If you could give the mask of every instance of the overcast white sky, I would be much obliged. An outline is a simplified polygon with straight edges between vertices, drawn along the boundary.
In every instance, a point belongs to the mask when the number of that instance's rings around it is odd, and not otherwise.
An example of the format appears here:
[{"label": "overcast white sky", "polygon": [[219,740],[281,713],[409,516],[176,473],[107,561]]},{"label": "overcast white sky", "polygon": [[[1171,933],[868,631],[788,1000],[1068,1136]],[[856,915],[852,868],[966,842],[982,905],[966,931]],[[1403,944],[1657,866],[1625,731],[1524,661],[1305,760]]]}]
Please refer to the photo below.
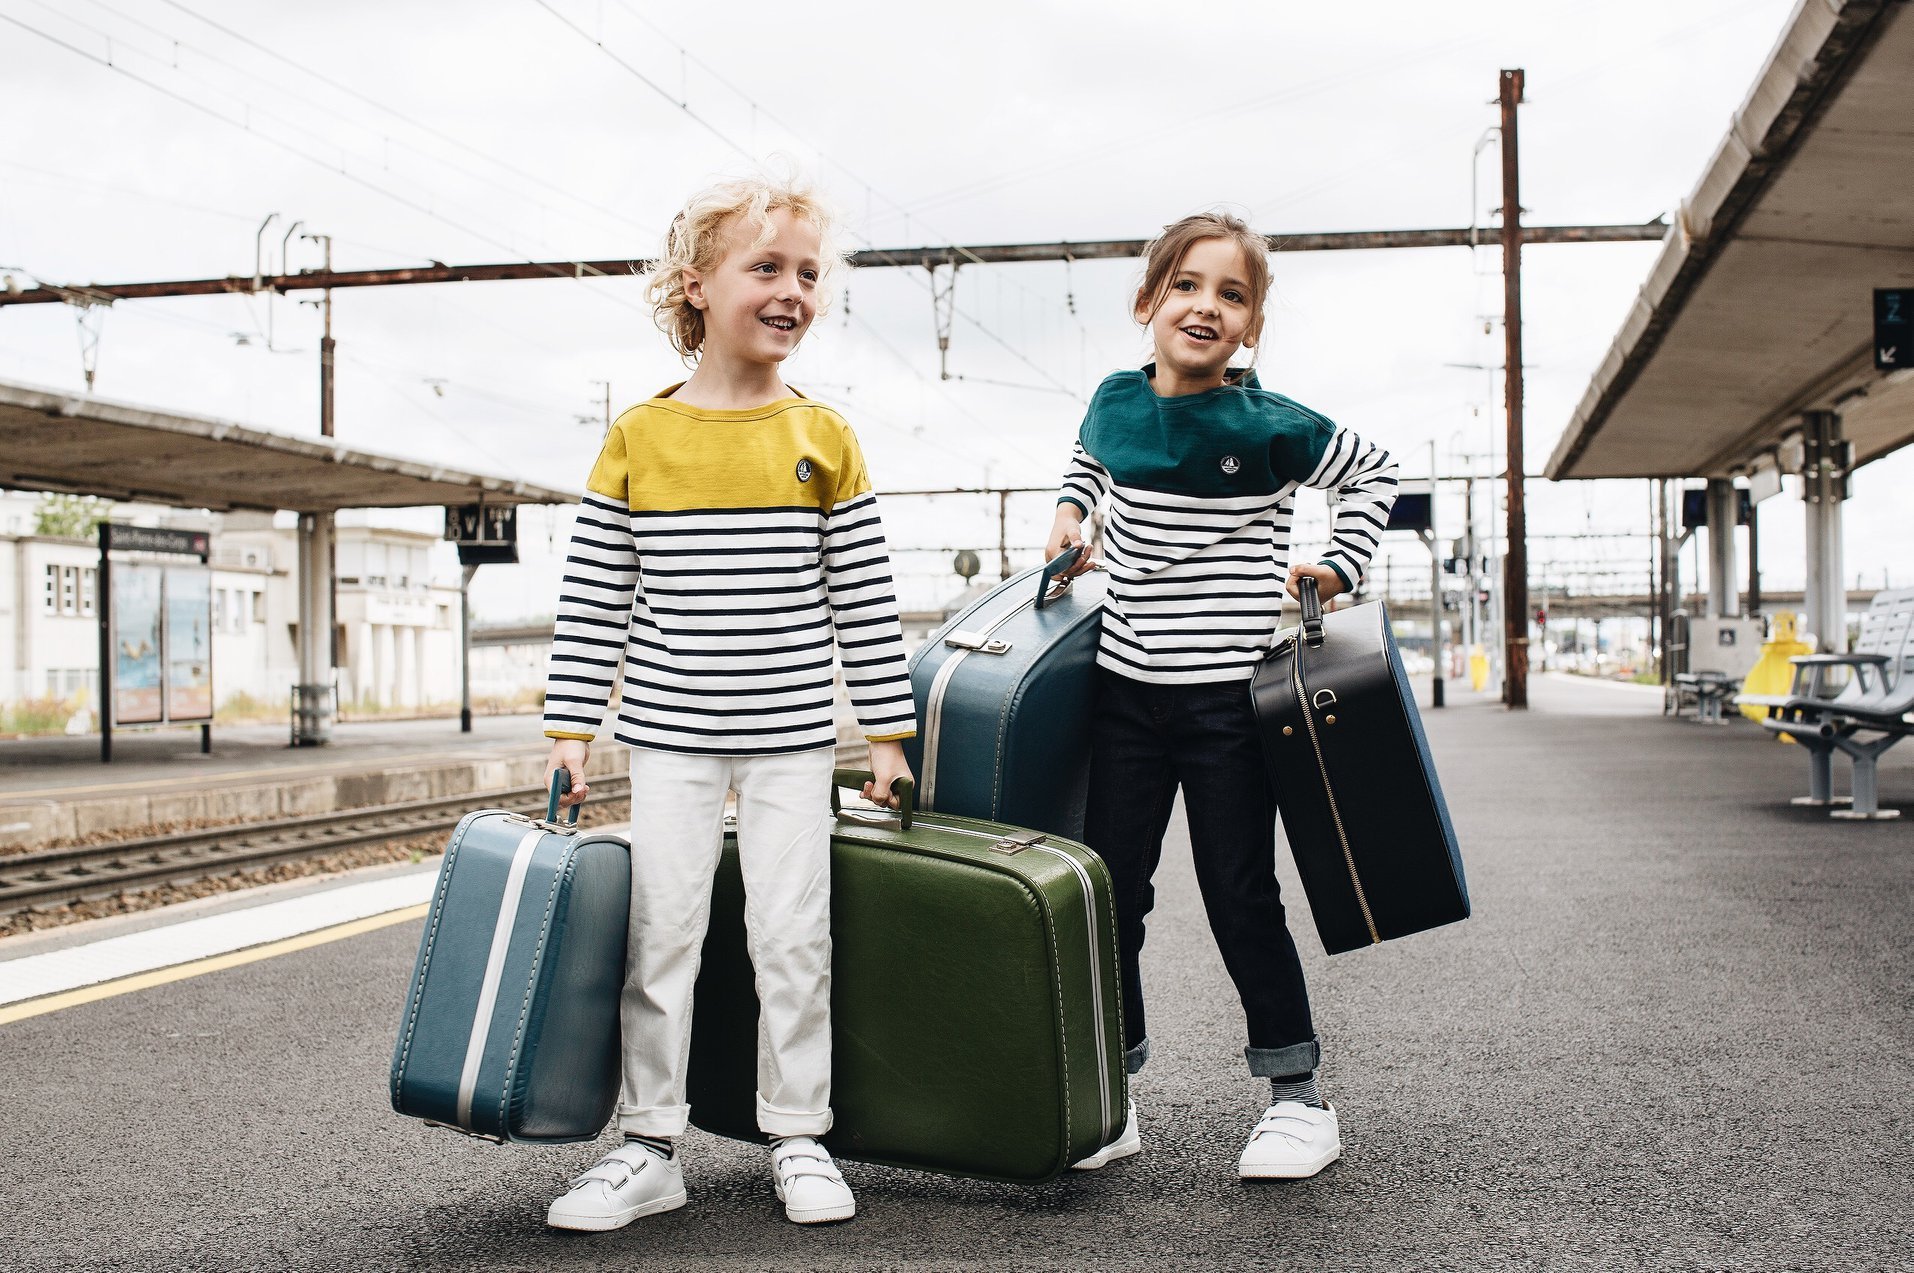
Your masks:
[{"label": "overcast white sky", "polygon": [[[1793,8],[1790,0],[1288,4],[1003,3],[665,6],[636,0],[345,0],[325,5],[207,0],[0,0],[0,265],[60,284],[251,274],[256,227],[270,212],[269,268],[292,221],[333,236],[335,266],[649,255],[685,194],[712,177],[779,153],[817,177],[844,209],[853,247],[1145,237],[1184,212],[1226,203],[1271,233],[1466,224],[1473,146],[1491,123],[1498,68],[1524,66],[1530,93],[1520,121],[1524,200],[1532,223],[1642,221],[1688,194]],[[1139,270],[1130,261],[963,269],[948,370],[967,379],[940,382],[928,280],[922,271],[865,270],[788,368],[790,383],[841,405],[860,433],[881,490],[982,483],[1053,486],[1095,381],[1146,356],[1124,302]],[[651,324],[639,279],[471,284],[337,292],[338,436],[352,445],[578,488],[602,431],[599,380],[621,408],[685,374]],[[1467,471],[1502,428],[1489,373],[1450,366],[1501,361],[1499,253],[1435,250],[1278,256],[1262,379],[1399,453],[1407,476],[1426,473],[1431,440],[1445,472]],[[316,434],[318,315],[294,299],[231,297],[123,302],[104,314],[96,390],[103,396]],[[1646,245],[1534,247],[1524,254],[1530,467],[1539,471],[1659,248]],[[1914,537],[1891,497],[1914,473],[1908,452],[1863,470],[1849,512],[1848,568],[1873,581],[1914,561]],[[74,312],[50,305],[0,311],[0,377],[75,389],[83,384]],[[1644,484],[1533,484],[1529,501],[1537,535],[1645,531]],[[562,546],[562,518],[529,516],[526,567],[483,570],[474,591],[482,619],[550,611],[548,537]],[[995,548],[994,518],[963,504],[894,499],[887,510],[896,543]],[[1784,496],[1764,505],[1763,560],[1771,587],[1800,582],[1799,503]],[[1531,560],[1647,558],[1646,542],[1536,540]],[[1036,548],[1051,501],[1035,495],[1016,504],[1018,547]],[[943,557],[909,562],[919,600],[942,591]],[[1478,205],[1499,202],[1493,147],[1483,153]],[[1397,571],[1424,572],[1419,546],[1393,547]],[[293,240],[286,264],[317,265],[315,245]],[[1459,533],[1459,500],[1449,500],[1443,533]]]}]

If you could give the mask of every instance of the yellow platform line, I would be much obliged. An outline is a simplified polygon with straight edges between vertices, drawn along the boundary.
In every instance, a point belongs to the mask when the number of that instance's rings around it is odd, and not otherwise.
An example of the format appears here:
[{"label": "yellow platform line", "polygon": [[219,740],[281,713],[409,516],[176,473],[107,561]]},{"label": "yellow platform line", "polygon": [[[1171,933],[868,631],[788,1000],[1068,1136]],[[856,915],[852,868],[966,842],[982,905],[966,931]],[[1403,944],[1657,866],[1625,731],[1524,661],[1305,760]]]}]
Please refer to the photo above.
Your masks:
[{"label": "yellow platform line", "polygon": [[292,953],[424,917],[430,905],[423,903],[401,909],[355,920],[257,946],[103,982],[93,985],[0,1007],[0,1025]]}]

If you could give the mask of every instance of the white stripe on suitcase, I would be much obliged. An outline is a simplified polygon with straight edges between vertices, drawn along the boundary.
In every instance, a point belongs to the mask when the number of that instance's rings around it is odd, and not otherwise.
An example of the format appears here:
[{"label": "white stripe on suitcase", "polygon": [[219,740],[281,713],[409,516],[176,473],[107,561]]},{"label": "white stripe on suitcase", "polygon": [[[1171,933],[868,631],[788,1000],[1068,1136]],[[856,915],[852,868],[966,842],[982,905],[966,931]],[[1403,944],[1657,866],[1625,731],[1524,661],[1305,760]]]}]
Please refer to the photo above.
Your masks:
[{"label": "white stripe on suitcase", "polygon": [[541,828],[527,832],[515,850],[502,897],[460,1080],[457,1107],[457,1120],[463,1127],[470,1128],[472,1105],[481,1062],[498,996],[498,987],[517,917],[520,900],[534,851],[546,832]]}]

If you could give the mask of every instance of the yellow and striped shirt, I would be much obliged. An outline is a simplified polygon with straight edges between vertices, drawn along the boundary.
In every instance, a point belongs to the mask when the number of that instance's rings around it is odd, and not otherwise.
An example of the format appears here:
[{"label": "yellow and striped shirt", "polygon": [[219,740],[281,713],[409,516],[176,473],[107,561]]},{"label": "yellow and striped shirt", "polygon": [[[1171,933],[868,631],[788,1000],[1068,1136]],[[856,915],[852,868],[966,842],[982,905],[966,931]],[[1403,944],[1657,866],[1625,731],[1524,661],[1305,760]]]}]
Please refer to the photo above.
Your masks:
[{"label": "yellow and striped shirt", "polygon": [[915,733],[912,696],[885,536],[860,447],[846,420],[824,405],[796,396],[747,410],[709,410],[675,402],[676,385],[618,417],[591,472],[566,561],[547,682],[544,730],[550,737],[592,739],[602,726],[622,658],[622,699],[614,737],[632,746],[708,754],[770,754],[835,744],[833,646],[860,723],[872,741],[906,738]]}]

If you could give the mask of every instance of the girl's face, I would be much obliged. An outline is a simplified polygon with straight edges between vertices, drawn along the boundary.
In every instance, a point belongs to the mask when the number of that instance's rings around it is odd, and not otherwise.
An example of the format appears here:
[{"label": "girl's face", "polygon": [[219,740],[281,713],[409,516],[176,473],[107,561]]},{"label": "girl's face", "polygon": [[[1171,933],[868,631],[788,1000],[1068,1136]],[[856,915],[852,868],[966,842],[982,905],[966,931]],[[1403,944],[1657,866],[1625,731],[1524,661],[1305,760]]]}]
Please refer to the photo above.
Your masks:
[{"label": "girl's face", "polygon": [[1154,342],[1159,373],[1168,370],[1181,380],[1223,383],[1224,372],[1238,348],[1255,347],[1261,323],[1248,280],[1251,275],[1239,245],[1226,238],[1205,238],[1192,243],[1160,299],[1139,296],[1134,318],[1148,325]]},{"label": "girl's face", "polygon": [[685,290],[688,302],[703,312],[705,323],[704,352],[743,362],[776,365],[792,354],[817,314],[817,289],[821,274],[821,236],[817,227],[786,208],[768,214],[773,235],[766,245],[753,249],[757,229],[741,216],[732,216],[724,226],[725,250],[717,265],[706,271],[685,270]]}]

